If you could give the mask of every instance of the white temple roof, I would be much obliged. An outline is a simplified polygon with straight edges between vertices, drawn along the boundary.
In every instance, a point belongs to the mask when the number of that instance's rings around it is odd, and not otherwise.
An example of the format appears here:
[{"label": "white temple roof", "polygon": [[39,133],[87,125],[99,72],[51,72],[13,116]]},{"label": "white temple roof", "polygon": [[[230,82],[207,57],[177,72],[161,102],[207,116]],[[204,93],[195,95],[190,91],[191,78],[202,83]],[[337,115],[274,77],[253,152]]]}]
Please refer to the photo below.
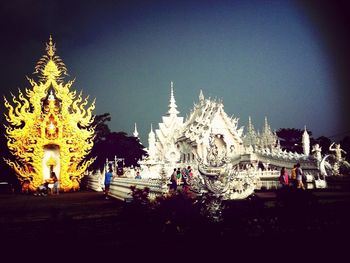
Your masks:
[{"label": "white temple roof", "polygon": [[201,90],[199,98],[200,100],[198,104],[195,104],[193,109],[190,114],[190,117],[185,121],[183,132],[182,130],[182,135],[192,141],[199,141],[206,136],[204,135],[211,132],[219,134],[221,130],[226,129],[230,131],[236,138],[236,139],[241,140],[243,128],[237,129],[238,118],[229,118],[223,108],[223,102],[215,100],[205,99]]}]

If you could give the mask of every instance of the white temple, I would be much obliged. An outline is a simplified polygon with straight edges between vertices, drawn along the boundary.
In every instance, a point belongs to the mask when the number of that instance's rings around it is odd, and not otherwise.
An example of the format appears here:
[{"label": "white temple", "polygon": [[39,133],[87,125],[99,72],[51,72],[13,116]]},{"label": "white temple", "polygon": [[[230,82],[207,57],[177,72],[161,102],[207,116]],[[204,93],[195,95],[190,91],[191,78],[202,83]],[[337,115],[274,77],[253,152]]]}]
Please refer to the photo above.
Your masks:
[{"label": "white temple", "polygon": [[[162,122],[158,124],[159,128],[153,131],[152,124],[148,142],[149,146],[147,150],[149,155],[148,159],[162,163],[169,163],[181,165],[194,165],[198,164],[198,160],[206,160],[211,144],[216,146],[219,155],[236,159],[240,159],[242,155],[255,154],[278,157],[278,159],[295,160],[302,156],[297,153],[288,153],[281,150],[279,141],[277,136],[271,129],[266,117],[262,133],[256,131],[249,116],[248,125],[245,134],[243,133],[244,127],[238,127],[238,119],[233,117],[229,117],[225,111],[222,101],[204,97],[201,89],[198,102],[194,106],[184,123],[183,117],[179,117],[174,92],[173,82],[171,82],[170,98],[169,109],[166,115],[162,117]],[[303,137],[304,155],[309,155],[310,149],[310,143],[306,128]]]},{"label": "white temple", "polygon": [[[173,82],[170,82],[170,98],[167,112],[155,130],[152,124],[148,139],[148,146],[147,151],[149,156],[139,161],[142,177],[152,179],[160,178],[164,170],[169,177],[174,168],[184,168],[190,165],[195,175],[200,175],[202,187],[205,180],[205,188],[213,192],[219,184],[226,180],[225,187],[223,184],[222,189],[232,189],[225,192],[226,198],[236,198],[237,190],[240,198],[249,195],[244,193],[244,185],[254,185],[255,189],[268,188],[279,188],[278,178],[282,167],[286,168],[289,174],[295,164],[300,163],[308,182],[308,187],[325,187],[324,175],[335,174],[327,160],[328,156],[321,157],[320,149],[313,148],[310,155],[310,138],[305,126],[302,138],[303,153],[289,152],[281,148],[279,138],[271,128],[266,117],[261,132],[255,128],[250,117],[246,128],[238,126],[238,118],[228,115],[224,110],[224,106],[222,100],[206,98],[201,89],[197,100],[185,121],[179,114],[176,103]],[[219,180],[209,182],[213,177],[217,178],[223,177]],[[137,129],[135,124],[134,136],[138,137]]]},{"label": "white temple", "polygon": [[[186,120],[179,115],[174,94],[174,86],[172,81],[170,87],[170,98],[168,111],[154,132],[152,123],[149,134],[147,151],[149,156],[139,161],[142,179],[135,179],[131,169],[123,177],[115,179],[111,185],[111,195],[126,201],[130,197],[130,185],[135,185],[140,188],[148,187],[152,196],[168,192],[168,180],[174,168],[184,168],[190,165],[194,174],[189,180],[191,190],[198,194],[209,193],[216,197],[220,196],[222,200],[246,198],[258,189],[276,189],[280,187],[279,178],[282,166],[286,168],[290,175],[293,166],[299,162],[306,178],[306,185],[308,189],[315,188],[323,188],[327,186],[325,177],[330,174],[336,175],[341,165],[346,166],[350,171],[350,165],[341,158],[342,151],[339,144],[334,148],[329,149],[336,152],[333,164],[327,161],[333,156],[327,155],[322,158],[320,145],[314,145],[311,156],[310,151],[310,138],[305,127],[302,139],[303,153],[291,152],[282,149],[277,134],[271,129],[266,116],[261,133],[255,129],[250,116],[245,132],[243,127],[238,127],[238,118],[228,116],[221,100],[206,98],[201,90],[198,101],[194,106]],[[138,131],[135,123],[134,136],[138,138]]]},{"label": "white temple", "polygon": [[237,128],[238,119],[230,117],[225,113],[223,103],[220,101],[205,99],[202,91],[200,90],[199,101],[194,107],[184,125],[180,135],[178,137],[176,143],[181,153],[180,162],[183,163],[197,163],[196,159],[205,160],[208,154],[208,149],[210,148],[210,144],[215,145],[219,155],[223,156],[227,155],[231,156],[240,154],[244,152],[242,137],[243,128]]}]

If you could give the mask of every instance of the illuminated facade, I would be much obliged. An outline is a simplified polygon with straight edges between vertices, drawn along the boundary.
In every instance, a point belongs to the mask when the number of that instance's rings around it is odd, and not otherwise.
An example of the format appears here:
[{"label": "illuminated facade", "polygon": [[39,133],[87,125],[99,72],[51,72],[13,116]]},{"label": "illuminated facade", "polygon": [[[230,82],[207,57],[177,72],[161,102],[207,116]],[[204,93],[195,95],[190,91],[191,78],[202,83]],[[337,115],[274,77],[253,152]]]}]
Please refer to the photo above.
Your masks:
[{"label": "illuminated facade", "polygon": [[93,145],[94,129],[91,125],[93,121],[92,111],[95,107],[95,101],[87,108],[88,97],[82,99],[82,95],[70,90],[74,81],[63,82],[64,76],[68,74],[65,65],[59,56],[55,55],[56,49],[51,37],[46,45],[46,53],[38,62],[35,68],[35,74],[38,74],[38,82],[28,78],[32,89],[25,89],[25,93],[19,92],[18,98],[12,95],[13,107],[5,97],[5,105],[8,110],[6,132],[8,140],[7,144],[15,160],[5,160],[15,171],[19,180],[30,184],[30,189],[34,190],[50,177],[51,170],[55,172],[59,180],[60,190],[65,191],[79,188],[79,182],[85,171],[94,159],[85,160]]}]

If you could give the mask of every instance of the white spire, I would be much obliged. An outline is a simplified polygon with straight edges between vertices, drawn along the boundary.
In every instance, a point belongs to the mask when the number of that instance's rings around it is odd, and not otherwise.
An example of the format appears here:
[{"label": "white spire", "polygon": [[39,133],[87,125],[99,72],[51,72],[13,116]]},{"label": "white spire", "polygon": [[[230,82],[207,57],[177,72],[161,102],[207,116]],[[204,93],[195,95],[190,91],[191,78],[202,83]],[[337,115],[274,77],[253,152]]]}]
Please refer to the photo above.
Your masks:
[{"label": "white spire", "polygon": [[133,134],[134,137],[138,138],[139,132],[138,134],[136,122],[135,124],[135,128]]},{"label": "white spire", "polygon": [[153,125],[151,122],[151,129],[149,133],[149,135],[155,136],[153,129]]},{"label": "white spire", "polygon": [[201,88],[199,96],[199,102],[203,102],[205,98],[204,97],[202,90]]},{"label": "white spire", "polygon": [[148,141],[149,146],[148,149],[149,158],[151,159],[155,159],[156,153],[156,142],[155,133],[153,131],[153,127],[151,122],[151,131],[149,132]]},{"label": "white spire", "polygon": [[265,133],[270,130],[270,129],[267,118],[265,115],[264,127],[264,131]]},{"label": "white spire", "polygon": [[256,144],[257,140],[257,136],[253,125],[251,119],[250,115],[248,118],[248,124],[246,134],[244,138],[244,142],[245,146],[249,146],[250,145],[252,146]]},{"label": "white spire", "polygon": [[173,81],[171,81],[170,85],[171,89],[171,93],[169,105],[168,115],[170,116],[174,116],[176,117],[179,112],[177,109],[176,100],[175,102],[173,87]]},{"label": "white spire", "polygon": [[308,133],[306,129],[306,124],[304,127],[304,131],[302,137],[302,141],[303,151],[304,155],[308,156],[310,153],[310,138]]},{"label": "white spire", "polygon": [[250,134],[253,130],[252,121],[251,123],[251,118],[249,115],[248,120],[248,131]]}]

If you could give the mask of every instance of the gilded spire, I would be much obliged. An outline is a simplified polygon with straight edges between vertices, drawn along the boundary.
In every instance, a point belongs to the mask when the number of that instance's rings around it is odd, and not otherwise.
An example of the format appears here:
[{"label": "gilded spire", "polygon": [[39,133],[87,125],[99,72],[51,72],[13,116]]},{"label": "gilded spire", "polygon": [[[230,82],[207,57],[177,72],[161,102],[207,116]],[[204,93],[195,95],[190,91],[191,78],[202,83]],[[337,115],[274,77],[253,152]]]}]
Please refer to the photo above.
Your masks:
[{"label": "gilded spire", "polygon": [[67,69],[64,63],[60,58],[60,57],[55,54],[56,50],[55,44],[53,43],[51,35],[50,35],[48,44],[47,42],[46,45],[46,49],[47,55],[43,55],[35,67],[35,72],[33,73],[40,73],[40,77],[39,75],[40,80],[45,82],[48,80],[58,82],[56,83],[62,82],[64,76],[62,75],[67,75]]},{"label": "gilded spire", "polygon": [[53,44],[52,40],[52,36],[50,35],[49,39],[49,43],[46,44],[46,50],[49,57],[51,58],[55,55],[56,47],[55,49],[55,44]]}]

